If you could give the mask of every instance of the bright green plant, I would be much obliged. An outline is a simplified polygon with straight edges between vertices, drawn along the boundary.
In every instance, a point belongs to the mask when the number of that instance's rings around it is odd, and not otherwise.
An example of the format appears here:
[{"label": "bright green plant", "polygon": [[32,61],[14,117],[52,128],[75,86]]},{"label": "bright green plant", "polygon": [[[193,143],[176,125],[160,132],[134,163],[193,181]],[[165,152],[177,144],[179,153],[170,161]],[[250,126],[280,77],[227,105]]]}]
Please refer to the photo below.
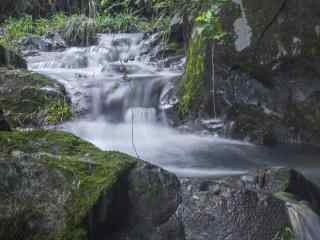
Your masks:
[{"label": "bright green plant", "polygon": [[29,34],[39,36],[44,35],[51,31],[59,31],[64,25],[66,21],[67,17],[62,13],[57,13],[48,18],[43,18],[33,19],[32,16],[26,16],[18,18],[11,17],[6,20],[2,26],[5,30],[5,34],[2,36],[0,36],[0,44],[11,47],[16,47],[16,42],[21,38]]},{"label": "bright green plant", "polygon": [[69,105],[64,101],[60,101],[60,102],[51,104],[48,109],[48,118],[47,120],[49,124],[54,124],[59,123],[63,121],[68,120],[72,117],[72,112]]},{"label": "bright green plant", "polygon": [[271,240],[293,240],[295,239],[295,235],[291,227],[285,226],[281,231],[276,234],[276,236]]},{"label": "bright green plant", "polygon": [[219,13],[222,6],[226,1],[227,0],[220,0],[215,3],[215,4],[211,6],[211,8],[201,13],[196,19],[196,21],[200,27],[201,32],[206,39],[216,41],[220,41],[225,37],[226,33],[223,30],[223,28],[220,20]]}]

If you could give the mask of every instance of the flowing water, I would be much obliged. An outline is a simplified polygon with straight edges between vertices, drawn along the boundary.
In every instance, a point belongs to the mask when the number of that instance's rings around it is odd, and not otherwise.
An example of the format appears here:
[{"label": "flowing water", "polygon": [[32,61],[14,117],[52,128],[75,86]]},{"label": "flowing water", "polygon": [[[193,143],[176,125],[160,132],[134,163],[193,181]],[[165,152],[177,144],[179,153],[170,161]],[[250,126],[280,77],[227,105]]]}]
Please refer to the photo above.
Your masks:
[{"label": "flowing water", "polygon": [[320,218],[309,206],[307,202],[302,201],[298,201],[291,196],[285,193],[281,193],[277,195],[277,196],[286,202],[289,217],[293,228],[293,232],[289,235],[294,235],[294,239],[299,240],[315,240],[319,239],[320,235]]},{"label": "flowing water", "polygon": [[320,164],[316,159],[320,152],[318,148],[299,146],[282,146],[275,149],[260,147],[241,142],[216,137],[182,133],[168,126],[165,112],[176,100],[168,97],[176,81],[183,74],[179,64],[166,68],[158,61],[152,62],[147,54],[143,54],[148,49],[155,48],[145,39],[143,34],[104,34],[99,36],[99,43],[95,46],[79,48],[73,47],[61,52],[45,52],[28,58],[29,68],[53,78],[64,84],[71,97],[75,109],[79,112],[81,117],[72,122],[64,124],[63,128],[93,143],[102,149],[119,151],[138,156],[143,159],[172,171],[181,176],[209,176],[239,174],[258,167],[271,166],[287,166],[299,168],[310,176],[317,176]]},{"label": "flowing water", "polygon": [[[181,76],[182,72],[179,63],[166,69],[161,62],[152,62],[147,54],[143,54],[150,46],[141,34],[117,34],[115,35],[100,35],[98,45],[89,47],[79,48],[73,47],[61,52],[45,52],[28,58],[28,64],[30,69],[46,75],[64,84],[80,117],[74,121],[64,124],[62,128],[83,138],[106,150],[116,150],[130,154],[160,166],[181,176],[215,176],[241,174],[251,169],[269,166],[286,166],[298,168],[311,178],[317,180],[320,167],[320,162],[318,158],[320,152],[318,148],[295,145],[280,146],[271,149],[250,144],[211,136],[182,133],[168,125],[165,110],[171,107],[177,100],[170,95],[177,79]],[[288,211],[299,240],[311,240],[318,239],[320,226],[318,216],[305,206],[297,203],[288,202]]]}]

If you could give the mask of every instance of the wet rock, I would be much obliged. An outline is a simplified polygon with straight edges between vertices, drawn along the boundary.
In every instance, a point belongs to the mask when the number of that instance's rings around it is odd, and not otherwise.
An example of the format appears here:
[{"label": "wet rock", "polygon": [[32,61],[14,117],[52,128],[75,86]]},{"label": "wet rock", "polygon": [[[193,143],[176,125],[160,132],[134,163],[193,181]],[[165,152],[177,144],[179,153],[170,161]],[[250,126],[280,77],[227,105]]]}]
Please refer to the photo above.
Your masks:
[{"label": "wet rock", "polygon": [[18,68],[27,68],[27,64],[25,60],[14,51],[5,47],[1,45],[0,46],[0,67],[6,66],[10,66]]},{"label": "wet rock", "polygon": [[4,116],[3,112],[0,108],[0,131],[10,131],[10,126],[6,120]]},{"label": "wet rock", "polygon": [[32,50],[49,51],[65,49],[66,47],[66,43],[58,33],[53,33],[49,32],[46,36],[37,36],[29,35],[22,38],[18,43],[20,45],[21,49],[25,51],[28,50],[28,51]]},{"label": "wet rock", "polygon": [[265,169],[242,176],[210,179],[182,179],[183,202],[179,209],[179,213],[181,214],[187,240],[207,240],[212,239],[223,240],[228,239],[233,240],[251,239],[268,240],[273,239],[281,234],[285,228],[293,228],[287,208],[286,200],[278,197],[279,193],[285,192],[300,201],[307,201],[314,210],[319,209],[319,189],[299,173],[289,169],[276,168],[274,169]]},{"label": "wet rock", "polygon": [[167,240],[172,239],[184,239],[183,230],[181,219],[176,213],[176,211],[181,201],[180,186],[178,179],[174,175],[163,170],[145,163],[143,163],[131,171],[128,177],[128,192],[129,206],[127,225],[117,234],[112,239],[148,240],[159,239]]},{"label": "wet rock", "polygon": [[[320,75],[318,70],[320,65],[319,52],[320,47],[319,42],[318,26],[319,14],[314,9],[314,4],[311,0],[303,3],[298,7],[288,1],[262,1],[261,6],[250,0],[227,2],[222,8],[220,19],[227,36],[221,43],[215,43],[214,61],[215,71],[214,97],[212,91],[213,87],[212,78],[212,44],[203,40],[196,27],[190,32],[189,51],[185,76],[179,86],[180,98],[180,104],[179,111],[183,113],[185,118],[208,114],[212,117],[227,118],[226,125],[229,136],[249,140],[259,143],[273,143],[277,142],[319,144],[319,127],[317,123],[319,109],[319,105],[314,97],[320,89]],[[242,109],[256,109],[237,114],[231,119],[229,114],[237,105]],[[263,133],[261,139],[256,132],[265,132],[266,128],[270,128],[269,133]],[[266,120],[266,124],[255,119],[257,114],[259,120]],[[299,19],[295,16],[307,16]],[[239,135],[239,129],[244,131]],[[250,124],[242,120],[246,119]],[[252,129],[247,125],[253,125]],[[309,103],[312,107],[307,107]]]}]

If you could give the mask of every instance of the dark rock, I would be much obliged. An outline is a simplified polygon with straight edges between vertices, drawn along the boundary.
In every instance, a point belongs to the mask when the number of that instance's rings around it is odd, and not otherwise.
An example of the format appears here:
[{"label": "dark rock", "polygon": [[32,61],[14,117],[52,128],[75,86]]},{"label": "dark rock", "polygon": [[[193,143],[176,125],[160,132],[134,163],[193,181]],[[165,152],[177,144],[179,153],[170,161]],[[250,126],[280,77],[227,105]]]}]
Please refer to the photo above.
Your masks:
[{"label": "dark rock", "polygon": [[278,197],[278,194],[284,192],[290,194],[299,201],[306,201],[314,210],[318,210],[320,201],[318,188],[299,173],[294,170],[279,168],[265,169],[242,176],[220,178],[204,180],[202,179],[182,179],[183,204],[179,207],[179,212],[182,216],[186,237],[187,240],[226,240],[224,239],[237,240],[253,239],[266,240],[275,239],[286,227],[294,228],[291,223],[286,200]]},{"label": "dark rock", "polygon": [[58,33],[48,33],[47,36],[43,37],[30,35],[23,37],[18,43],[21,48],[21,49],[30,51],[31,50],[49,51],[65,49],[66,47],[66,43]]},{"label": "dark rock", "polygon": [[[294,143],[320,144],[319,135],[319,106],[316,95],[320,90],[320,74],[318,69],[320,65],[319,52],[320,46],[318,41],[320,37],[319,15],[315,7],[320,4],[310,0],[297,5],[287,0],[281,1],[261,1],[258,6],[256,2],[251,0],[244,0],[240,1],[230,1],[223,6],[219,16],[227,36],[221,43],[215,43],[214,59],[212,56],[212,42],[203,40],[195,26],[189,44],[189,53],[186,74],[180,86],[180,111],[189,118],[196,116],[209,114],[212,118],[215,114],[222,119],[227,115],[226,125],[229,131],[235,123],[233,130],[227,132],[233,137],[252,140],[254,142],[272,144],[277,142]],[[234,115],[230,118],[230,113],[237,105],[242,109],[256,108],[256,110]],[[212,59],[214,60],[215,70],[215,94],[213,102],[212,87]],[[263,133],[261,139],[257,141],[257,132],[263,132],[269,127],[269,133]],[[249,128],[244,119],[249,121],[253,128]],[[239,129],[244,131],[239,135]]]},{"label": "dark rock", "polygon": [[126,224],[112,239],[148,240],[161,239],[165,240],[174,239],[184,239],[183,230],[180,217],[176,215],[176,211],[181,201],[180,186],[178,179],[173,175],[163,170],[145,163],[143,163],[131,171],[128,178],[128,193],[129,201],[127,204],[129,205],[128,218]]},{"label": "dark rock", "polygon": [[6,120],[4,116],[3,112],[0,108],[0,131],[10,131],[10,126]]},{"label": "dark rock", "polygon": [[14,51],[10,49],[3,47],[5,46],[0,45],[0,67],[6,66],[10,66],[18,68],[27,68],[27,64],[25,60]]}]

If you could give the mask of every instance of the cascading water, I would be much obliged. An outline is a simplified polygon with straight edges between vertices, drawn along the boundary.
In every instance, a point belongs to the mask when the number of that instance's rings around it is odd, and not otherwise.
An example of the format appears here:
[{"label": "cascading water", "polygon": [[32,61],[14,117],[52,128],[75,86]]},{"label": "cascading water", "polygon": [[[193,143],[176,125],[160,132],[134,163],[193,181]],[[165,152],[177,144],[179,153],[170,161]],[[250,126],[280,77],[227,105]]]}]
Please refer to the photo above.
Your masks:
[{"label": "cascading water", "polygon": [[286,202],[288,213],[291,223],[293,229],[292,236],[296,240],[318,240],[320,236],[320,219],[319,215],[314,212],[308,204],[307,202],[301,201],[297,201],[294,197],[289,194],[285,193],[280,193],[276,195],[281,199]]},{"label": "cascading water", "polygon": [[145,160],[161,166],[183,176],[202,176],[239,174],[253,168],[268,166],[286,166],[290,158],[290,167],[294,167],[306,169],[315,169],[313,165],[316,154],[311,153],[309,158],[304,150],[296,147],[290,150],[274,151],[240,142],[204,135],[182,133],[168,126],[165,111],[177,103],[177,99],[169,96],[182,72],[179,67],[165,68],[160,60],[153,63],[145,52],[153,48],[149,40],[145,40],[143,34],[101,34],[97,46],[77,48],[73,47],[61,52],[41,52],[37,55],[28,57],[28,65],[31,70],[39,72],[57,80],[64,84],[72,99],[73,105],[80,117],[72,122],[65,124],[61,127],[91,142],[103,149],[121,151],[129,154],[136,155],[132,140],[140,157]]},{"label": "cascading water", "polygon": [[290,218],[295,234],[296,239],[299,240],[316,240],[320,238],[320,217],[309,207],[306,204],[302,203],[297,203],[289,202],[287,203],[288,207],[288,210]]}]

